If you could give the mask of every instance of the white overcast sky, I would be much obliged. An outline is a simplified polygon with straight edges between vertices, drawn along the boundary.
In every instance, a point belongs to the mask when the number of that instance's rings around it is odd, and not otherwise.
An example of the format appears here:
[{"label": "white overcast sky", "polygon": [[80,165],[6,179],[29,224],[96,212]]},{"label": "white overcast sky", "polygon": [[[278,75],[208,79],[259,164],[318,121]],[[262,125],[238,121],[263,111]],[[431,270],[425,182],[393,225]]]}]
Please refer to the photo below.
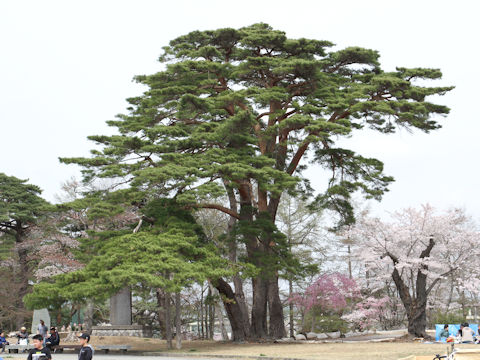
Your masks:
[{"label": "white overcast sky", "polygon": [[[143,90],[130,80],[137,74],[149,74],[161,69],[157,59],[163,46],[176,37],[192,31],[229,27],[240,27],[263,21],[278,29],[285,31],[290,38],[302,37],[333,41],[338,47],[359,46],[379,50],[384,70],[393,70],[395,66],[440,68],[445,76],[433,85],[456,85],[456,90],[435,100],[452,108],[449,116],[441,120],[443,128],[430,134],[402,132],[389,136],[370,133],[348,140],[352,147],[365,156],[377,157],[385,163],[386,173],[395,177],[396,181],[382,202],[374,205],[375,211],[381,213],[428,202],[442,209],[452,206],[463,207],[476,218],[480,219],[478,155],[480,124],[477,108],[480,102],[478,92],[480,56],[478,37],[480,33],[479,8],[474,0],[400,1],[370,0],[306,1],[261,1],[208,1],[149,1],[143,0],[47,1],[0,0],[0,172],[29,180],[43,189],[45,198],[52,201],[62,182],[73,176],[79,177],[78,167],[59,164],[58,157],[87,156],[93,144],[86,139],[87,135],[112,133],[104,123],[126,109],[125,98],[139,94]],[[314,169],[308,172],[314,183],[322,184],[321,172]]]}]

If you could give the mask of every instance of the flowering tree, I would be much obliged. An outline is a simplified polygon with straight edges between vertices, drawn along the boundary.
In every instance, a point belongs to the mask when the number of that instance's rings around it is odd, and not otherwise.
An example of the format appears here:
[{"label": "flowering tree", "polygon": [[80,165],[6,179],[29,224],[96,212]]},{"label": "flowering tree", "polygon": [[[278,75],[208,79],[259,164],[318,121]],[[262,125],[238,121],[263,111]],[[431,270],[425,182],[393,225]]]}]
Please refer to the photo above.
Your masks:
[{"label": "flowering tree", "polygon": [[359,219],[358,223],[343,234],[359,241],[359,250],[356,255],[364,264],[370,276],[368,282],[370,289],[374,291],[382,287],[389,278],[393,280],[407,315],[409,335],[425,337],[427,300],[440,281],[449,276],[454,276],[457,280],[458,286],[470,291],[478,291],[479,283],[475,281],[478,270],[476,263],[479,254],[478,243],[480,236],[476,226],[463,210],[453,209],[438,215],[430,205],[424,205],[419,210],[407,209],[394,213],[391,222],[384,222],[377,218],[364,217]]},{"label": "flowering tree", "polygon": [[[300,310],[303,314],[315,308],[320,308],[323,314],[333,313],[340,314],[347,308],[351,300],[361,297],[360,296],[359,288],[354,280],[345,275],[335,272],[335,273],[322,275],[302,293],[296,293],[291,296],[290,301],[294,303]],[[313,331],[313,323],[312,328]]]},{"label": "flowering tree", "polygon": [[342,316],[342,319],[354,324],[355,328],[362,330],[373,327],[375,325],[382,322],[386,318],[388,317],[388,310],[391,300],[389,297],[376,298],[376,297],[371,296],[364,299],[355,305],[354,310],[349,314]]}]

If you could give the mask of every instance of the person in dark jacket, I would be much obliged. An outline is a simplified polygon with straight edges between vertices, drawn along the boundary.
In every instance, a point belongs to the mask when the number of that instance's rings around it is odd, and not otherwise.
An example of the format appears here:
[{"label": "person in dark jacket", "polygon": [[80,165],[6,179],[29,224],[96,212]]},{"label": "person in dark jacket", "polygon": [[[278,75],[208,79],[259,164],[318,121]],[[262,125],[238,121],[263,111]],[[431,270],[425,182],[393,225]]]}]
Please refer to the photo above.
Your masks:
[{"label": "person in dark jacket", "polygon": [[92,360],[94,352],[94,351],[92,346],[88,344],[90,340],[90,335],[85,333],[82,333],[79,337],[78,335],[79,341],[82,346],[80,350],[78,360]]},{"label": "person in dark jacket", "polygon": [[51,350],[53,346],[58,346],[60,343],[60,337],[55,327],[51,327],[50,330],[50,335],[45,341],[46,346]]}]

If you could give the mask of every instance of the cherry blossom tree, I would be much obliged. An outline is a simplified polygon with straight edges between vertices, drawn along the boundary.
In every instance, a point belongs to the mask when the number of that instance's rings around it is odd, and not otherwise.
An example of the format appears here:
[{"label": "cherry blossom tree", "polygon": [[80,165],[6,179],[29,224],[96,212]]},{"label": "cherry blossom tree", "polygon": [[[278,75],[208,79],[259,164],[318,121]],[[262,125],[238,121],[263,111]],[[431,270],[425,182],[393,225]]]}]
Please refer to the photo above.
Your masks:
[{"label": "cherry blossom tree", "polygon": [[[290,297],[290,301],[296,305],[304,316],[309,311],[315,308],[319,308],[323,314],[328,314],[332,313],[341,314],[354,299],[358,299],[360,296],[359,288],[354,280],[343,274],[336,272],[334,273],[320,275],[303,293],[295,293]],[[312,321],[312,331],[314,326],[314,321]]]},{"label": "cherry blossom tree", "polygon": [[368,286],[373,293],[383,287],[388,280],[392,279],[406,312],[409,335],[426,337],[426,313],[429,297],[442,280],[454,277],[458,287],[469,292],[478,292],[478,262],[480,234],[475,223],[460,209],[452,209],[439,214],[429,205],[425,205],[418,209],[406,209],[392,214],[389,222],[368,216],[360,217],[356,225],[347,230],[341,235],[356,239],[359,245],[355,256],[364,263],[366,270],[369,275]]},{"label": "cherry blossom tree", "polygon": [[352,312],[341,317],[345,320],[353,324],[356,329],[363,330],[373,327],[385,321],[385,319],[389,317],[389,311],[391,299],[387,296],[379,298],[369,296],[356,304]]}]

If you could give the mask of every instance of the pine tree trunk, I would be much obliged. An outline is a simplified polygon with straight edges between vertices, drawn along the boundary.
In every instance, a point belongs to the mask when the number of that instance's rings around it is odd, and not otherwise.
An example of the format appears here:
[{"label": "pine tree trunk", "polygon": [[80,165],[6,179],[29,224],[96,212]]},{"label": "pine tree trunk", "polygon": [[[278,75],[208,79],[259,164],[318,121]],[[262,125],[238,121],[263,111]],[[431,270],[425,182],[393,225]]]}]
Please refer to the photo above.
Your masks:
[{"label": "pine tree trunk", "polygon": [[263,339],[267,337],[267,326],[266,321],[267,309],[268,287],[268,282],[262,274],[261,275],[252,279],[253,296],[253,300],[251,318],[251,328],[250,333],[252,338],[257,339]]},{"label": "pine tree trunk", "polygon": [[173,349],[172,338],[171,315],[171,308],[170,303],[171,301],[169,292],[165,292],[165,317],[166,333],[166,337],[168,349]]},{"label": "pine tree trunk", "polygon": [[246,340],[250,337],[250,328],[248,318],[248,313],[245,313],[241,305],[241,301],[238,300],[231,287],[227,282],[222,279],[218,279],[215,284],[215,287],[222,296],[221,296],[232,330],[232,340],[236,342],[242,342]]},{"label": "pine tree trunk", "polygon": [[[239,275],[235,274],[233,277],[233,281],[235,292],[234,294],[229,284],[222,286],[224,289],[224,293],[217,288],[218,292],[235,302],[238,306],[234,310],[240,314],[236,314],[236,318],[232,318],[229,314],[229,309],[227,309],[227,305],[224,301],[226,311],[232,330],[232,340],[237,341],[243,341],[249,337],[249,332],[250,326],[248,309],[243,289],[243,281]],[[233,217],[230,217],[227,228],[229,255],[229,260],[233,263],[237,263],[237,243],[234,231],[237,220]],[[238,204],[233,189],[225,182],[225,186],[228,195],[230,207],[233,211],[238,212]],[[235,324],[231,324],[233,320]]]},{"label": "pine tree trunk", "polygon": [[56,319],[56,326],[59,327],[61,326],[62,322],[62,314],[61,309],[59,309],[57,310]]},{"label": "pine tree trunk", "polygon": [[213,301],[213,293],[211,288],[209,285],[209,330],[210,330],[209,334],[209,338],[213,340],[214,335],[215,325],[215,305]]},{"label": "pine tree trunk", "polygon": [[279,339],[285,337],[286,335],[284,320],[283,305],[280,300],[278,284],[278,275],[275,275],[275,277],[269,281],[268,290],[269,319],[269,336],[274,339]]},{"label": "pine tree trunk", "polygon": [[93,324],[94,306],[93,300],[92,299],[88,299],[86,305],[86,307],[84,317],[84,321],[86,329],[85,330],[89,333],[91,333]]},{"label": "pine tree trunk", "polygon": [[19,285],[16,304],[16,328],[18,329],[25,325],[25,316],[27,312],[24,305],[23,301],[23,297],[28,293],[28,289],[29,285],[28,282],[29,274],[30,270],[28,264],[28,250],[20,246],[22,242],[21,235],[17,235],[16,238],[18,248],[17,252],[19,260],[19,270],[17,275],[16,275]]},{"label": "pine tree trunk", "polygon": [[162,337],[166,339],[166,323],[165,318],[166,320],[165,305],[165,295],[163,290],[159,288],[156,289],[157,305],[157,311],[159,326],[160,333]]},{"label": "pine tree trunk", "polygon": [[175,307],[176,313],[175,311],[176,335],[176,348],[181,350],[182,346],[181,341],[182,337],[181,328],[181,306],[180,302],[181,300],[180,291],[177,291],[175,295]]},{"label": "pine tree trunk", "polygon": [[[248,233],[244,235],[246,241],[247,255],[251,263],[257,267],[260,271],[259,275],[252,279],[252,293],[253,300],[252,304],[250,328],[250,337],[253,339],[263,339],[267,337],[267,311],[268,289],[268,272],[263,263],[262,258],[266,252],[264,246],[255,235]],[[254,208],[252,202],[253,196],[251,182],[245,181],[238,189],[240,196],[240,221],[248,224],[253,224],[254,220]]]}]

